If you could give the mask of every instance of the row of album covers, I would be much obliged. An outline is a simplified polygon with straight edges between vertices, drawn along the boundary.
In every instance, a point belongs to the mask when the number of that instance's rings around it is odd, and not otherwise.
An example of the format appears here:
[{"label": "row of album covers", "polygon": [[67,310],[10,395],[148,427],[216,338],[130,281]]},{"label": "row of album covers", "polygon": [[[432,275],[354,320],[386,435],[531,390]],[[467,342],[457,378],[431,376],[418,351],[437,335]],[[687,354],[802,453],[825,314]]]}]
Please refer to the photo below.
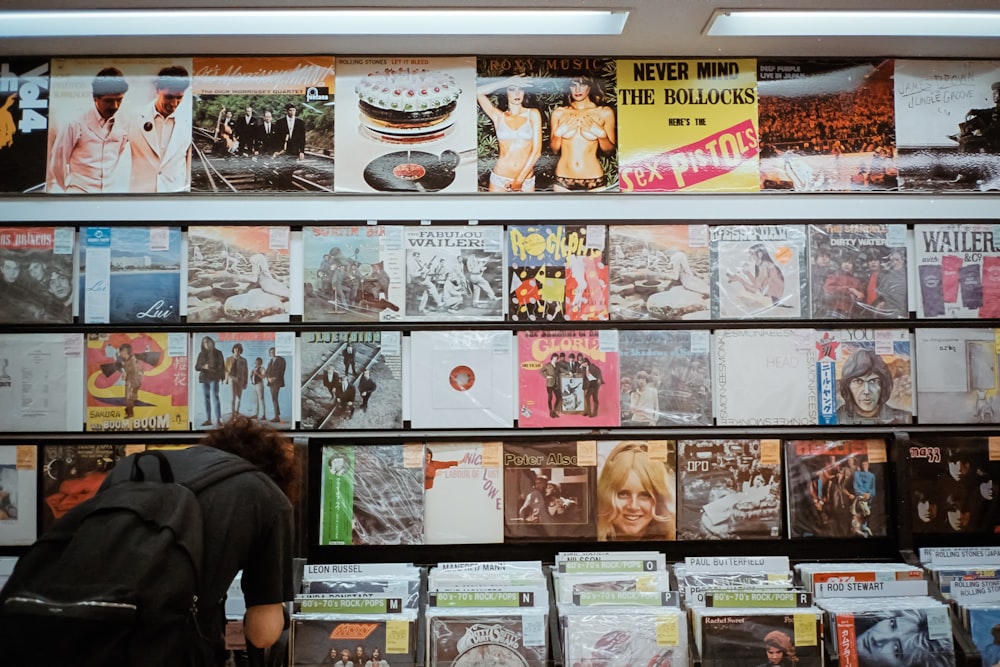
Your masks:
[{"label": "row of album covers", "polygon": [[[340,444],[327,440],[308,442],[317,455],[309,466],[306,516],[318,517],[309,531],[314,545],[488,544],[501,542],[763,540],[819,538],[862,539],[894,536],[901,525],[923,535],[978,535],[988,538],[1000,530],[1000,450],[994,436],[925,435],[904,442],[890,462],[884,439],[832,440],[728,439],[490,441]],[[95,444],[5,444],[0,446],[0,544],[25,544],[82,500],[94,494],[108,472],[126,455],[152,447],[184,447],[178,444]],[[900,489],[892,467],[906,482]]]},{"label": "row of album covers", "polygon": [[893,320],[910,318],[1000,318],[1000,248],[994,238],[999,226],[985,223],[920,223],[913,226],[871,221],[804,224],[715,225],[654,223],[640,224],[356,224],[306,227],[193,225],[186,228],[155,226],[89,227],[0,227],[0,316],[6,324],[62,323],[159,325],[179,323],[280,323],[300,315],[302,322],[511,322],[544,325],[550,322],[737,319]]},{"label": "row of album covers", "polygon": [[134,432],[206,430],[240,415],[263,420],[283,430],[518,429],[548,428],[863,425],[1000,423],[998,380],[1000,328],[867,329],[768,329],[675,331],[639,330],[479,331],[359,331],[293,332],[253,331],[0,334],[0,432]]},{"label": "row of album covers", "polygon": [[316,56],[182,56],[79,58],[11,57],[0,61],[0,191],[62,193],[269,192],[405,193],[544,192],[967,191],[988,191],[1000,188],[1000,144],[997,114],[999,60],[817,59],[808,58],[670,59],[621,59],[598,57],[336,57]]}]

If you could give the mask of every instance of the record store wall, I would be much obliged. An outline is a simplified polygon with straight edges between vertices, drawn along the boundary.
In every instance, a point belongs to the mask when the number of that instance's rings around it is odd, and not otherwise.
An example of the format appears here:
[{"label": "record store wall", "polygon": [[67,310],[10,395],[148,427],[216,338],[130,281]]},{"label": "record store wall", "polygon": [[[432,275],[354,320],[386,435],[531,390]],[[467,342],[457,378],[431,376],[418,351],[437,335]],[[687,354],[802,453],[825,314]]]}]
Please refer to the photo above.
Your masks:
[{"label": "record store wall", "polygon": [[[1000,529],[1000,374],[1000,252],[994,243],[1000,184],[1000,61],[794,58],[688,59],[265,56],[179,56],[5,58],[0,95],[0,253],[4,281],[0,298],[0,484],[15,510],[0,525],[0,553],[17,553],[125,454],[145,446],[186,444],[234,413],[268,420],[300,443],[309,484],[300,514],[300,553],[314,562],[542,558],[568,548],[658,548],[672,559],[702,554],[786,554],[793,558],[894,558],[913,545],[981,544]],[[953,461],[965,461],[966,506],[954,521],[936,494]],[[214,347],[228,359],[223,379],[204,378],[198,358]],[[615,500],[639,479],[646,510],[618,511]],[[873,473],[867,500],[829,490]],[[143,372],[126,378],[120,350],[127,344]]]}]

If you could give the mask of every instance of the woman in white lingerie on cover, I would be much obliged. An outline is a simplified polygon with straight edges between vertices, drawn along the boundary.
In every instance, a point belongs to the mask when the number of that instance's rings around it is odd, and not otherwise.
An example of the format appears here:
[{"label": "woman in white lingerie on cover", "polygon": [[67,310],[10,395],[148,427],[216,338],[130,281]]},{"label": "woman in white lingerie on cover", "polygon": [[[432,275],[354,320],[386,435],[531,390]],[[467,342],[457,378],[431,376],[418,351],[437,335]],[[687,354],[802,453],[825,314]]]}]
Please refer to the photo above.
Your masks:
[{"label": "woman in white lingerie on cover", "polygon": [[[532,86],[531,78],[523,76],[514,76],[502,80],[478,86],[477,99],[483,111],[492,122],[499,146],[499,156],[490,174],[488,192],[533,192],[535,188],[534,167],[541,154],[541,115],[537,109],[525,106],[525,89]],[[494,104],[488,95],[505,88],[507,92],[498,99],[499,107]]]}]

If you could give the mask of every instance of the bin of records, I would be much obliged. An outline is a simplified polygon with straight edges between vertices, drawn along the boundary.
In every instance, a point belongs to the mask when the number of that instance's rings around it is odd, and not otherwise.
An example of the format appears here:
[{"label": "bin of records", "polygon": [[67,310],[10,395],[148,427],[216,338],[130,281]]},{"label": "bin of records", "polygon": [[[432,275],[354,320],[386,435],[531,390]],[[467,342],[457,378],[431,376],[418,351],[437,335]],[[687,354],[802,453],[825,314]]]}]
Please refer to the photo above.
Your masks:
[{"label": "bin of records", "polygon": [[760,557],[687,557],[685,563],[673,563],[673,572],[683,605],[688,609],[705,606],[707,594],[714,591],[735,591],[742,590],[787,591],[793,588],[792,574],[787,556],[764,556]]},{"label": "bin of records", "polygon": [[902,563],[882,562],[826,562],[824,563],[800,563],[795,566],[796,576],[805,589],[813,593],[818,597],[874,597],[918,595],[928,595],[928,590],[923,571],[918,567]]},{"label": "bin of records", "polygon": [[557,554],[552,571],[553,585],[557,606],[573,605],[579,596],[591,593],[630,593],[657,594],[668,591],[670,582],[664,554],[651,551],[630,551],[626,552],[564,552]]}]

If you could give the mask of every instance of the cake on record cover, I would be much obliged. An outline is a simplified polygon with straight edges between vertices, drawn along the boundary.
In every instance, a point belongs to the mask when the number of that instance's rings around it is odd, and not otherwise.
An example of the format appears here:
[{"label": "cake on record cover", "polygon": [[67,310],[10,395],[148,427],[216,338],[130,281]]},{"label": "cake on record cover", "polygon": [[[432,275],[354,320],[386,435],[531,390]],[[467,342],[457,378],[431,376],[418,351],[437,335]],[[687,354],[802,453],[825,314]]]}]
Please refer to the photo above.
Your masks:
[{"label": "cake on record cover", "polygon": [[0,317],[9,324],[28,323],[72,323],[75,288],[73,281],[73,255],[75,244],[75,230],[71,227],[4,227],[0,232],[0,277],[2,281],[0,292]]},{"label": "cake on record cover", "polygon": [[574,441],[535,443],[503,443],[504,476],[504,514],[505,538],[509,541],[554,540],[593,540],[596,534],[593,500],[595,496],[595,466],[579,464],[578,443]]},{"label": "cake on record cover", "polygon": [[355,225],[344,226],[305,226],[302,231],[304,260],[303,283],[304,296],[303,322],[357,322],[398,321],[403,317],[405,276],[404,254],[402,243],[403,227],[396,225]]},{"label": "cake on record cover", "polygon": [[1000,348],[1000,329],[984,328],[980,329],[947,327],[936,329],[919,328],[915,331],[917,367],[917,400],[921,423],[995,423],[1000,421],[1000,400],[998,396],[998,352]]},{"label": "cake on record cover", "polygon": [[48,109],[50,66],[48,58],[32,57],[5,57],[0,62],[0,71],[4,71],[4,87],[0,97],[0,191],[26,193],[42,190],[45,180],[49,115]]},{"label": "cake on record cover", "polygon": [[633,330],[619,331],[620,395],[620,425],[645,427],[660,426],[711,425],[713,420],[711,345],[711,335],[709,331]]},{"label": "cake on record cover", "polygon": [[710,318],[711,272],[708,229],[706,225],[614,225],[609,225],[610,313],[612,320],[701,320]]},{"label": "cake on record cover", "polygon": [[788,534],[791,538],[814,537],[862,538],[883,537],[887,534],[887,508],[886,444],[884,440],[789,440],[784,442],[786,473],[786,499],[788,514]]},{"label": "cake on record cover", "polygon": [[782,495],[781,446],[778,440],[734,439],[718,440],[679,440],[677,462],[678,471],[678,523],[677,540],[729,539],[772,539],[781,537]]},{"label": "cake on record cover", "polygon": [[402,372],[401,331],[357,331],[302,332],[299,339],[301,355],[301,428],[323,430],[346,429],[402,429]]},{"label": "cake on record cover", "polygon": [[83,396],[79,389],[83,383],[83,334],[35,333],[29,336],[17,334],[0,334],[0,405],[5,406],[0,412],[0,430],[7,432],[44,431],[79,431],[82,425],[83,409]]},{"label": "cake on record cover", "polygon": [[607,264],[607,227],[603,225],[538,225],[507,225],[508,288],[506,293],[510,320],[515,322],[578,321],[609,320],[609,270]]},{"label": "cake on record cover", "polygon": [[360,444],[356,445],[323,445],[320,481],[319,545],[423,544],[424,446],[419,444],[386,445]]},{"label": "cake on record cover", "polygon": [[917,318],[950,318],[987,319],[1000,317],[1000,251],[994,241],[994,225],[979,223],[926,223],[918,226],[914,231],[916,277],[918,286],[917,301]]},{"label": "cake on record cover", "polygon": [[520,428],[589,426],[618,426],[620,417],[619,402],[619,362],[618,343],[612,332],[592,330],[521,330],[517,334],[519,391],[518,424]]}]

